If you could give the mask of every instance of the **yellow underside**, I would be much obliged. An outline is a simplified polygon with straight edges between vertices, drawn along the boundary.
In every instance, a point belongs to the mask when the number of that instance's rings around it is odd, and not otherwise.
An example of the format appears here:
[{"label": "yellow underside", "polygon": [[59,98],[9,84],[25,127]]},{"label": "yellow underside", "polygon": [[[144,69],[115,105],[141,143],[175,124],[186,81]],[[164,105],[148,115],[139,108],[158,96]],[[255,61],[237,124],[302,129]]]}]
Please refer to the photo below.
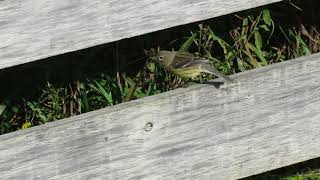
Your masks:
[{"label": "yellow underside", "polygon": [[202,71],[200,69],[196,68],[178,68],[180,69],[176,69],[172,71],[173,73],[174,74],[183,78],[187,79],[191,78],[192,79],[198,78]]}]

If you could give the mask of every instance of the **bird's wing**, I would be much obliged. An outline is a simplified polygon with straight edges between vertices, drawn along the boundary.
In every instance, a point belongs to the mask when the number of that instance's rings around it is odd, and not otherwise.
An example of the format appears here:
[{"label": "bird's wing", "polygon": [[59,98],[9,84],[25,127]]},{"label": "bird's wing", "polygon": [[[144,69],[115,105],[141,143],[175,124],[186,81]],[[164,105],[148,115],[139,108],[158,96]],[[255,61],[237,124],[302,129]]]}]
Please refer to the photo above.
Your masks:
[{"label": "bird's wing", "polygon": [[208,59],[196,57],[192,54],[188,53],[177,53],[174,58],[171,65],[174,69],[183,68],[198,67],[202,72],[214,75],[219,77],[229,82],[234,82],[234,80],[228,76],[221,73],[216,69],[214,68]]},{"label": "bird's wing", "polygon": [[173,68],[183,68],[197,66],[203,64],[210,64],[210,61],[207,59],[195,57],[193,54],[187,53],[177,53],[173,60],[171,66],[172,64]]},{"label": "bird's wing", "polygon": [[173,66],[175,68],[180,68],[185,66],[191,62],[192,60],[193,62],[194,56],[192,54],[188,53],[176,53],[176,54],[172,62],[171,61],[171,66]]}]

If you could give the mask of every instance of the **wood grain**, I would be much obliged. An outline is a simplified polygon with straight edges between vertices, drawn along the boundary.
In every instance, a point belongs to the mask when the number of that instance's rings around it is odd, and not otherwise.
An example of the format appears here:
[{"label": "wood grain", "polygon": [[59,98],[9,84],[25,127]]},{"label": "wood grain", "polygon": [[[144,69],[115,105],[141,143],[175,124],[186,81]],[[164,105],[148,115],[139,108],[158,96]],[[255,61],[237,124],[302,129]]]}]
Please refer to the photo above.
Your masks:
[{"label": "wood grain", "polygon": [[62,1],[52,0],[0,0],[0,69],[41,59],[60,54],[90,47],[152,32],[176,26],[219,16],[226,14],[280,1],[282,0],[235,0],[231,1],[221,0],[138,0],[66,0]]},{"label": "wood grain", "polygon": [[[236,179],[260,173],[320,156],[320,80],[320,54],[309,56],[235,75],[237,83],[225,84],[217,88],[212,85],[196,85],[122,104],[32,128],[0,136],[0,166],[1,178],[6,179],[65,179],[155,179],[159,178],[172,179]],[[145,127],[150,122],[153,126],[150,131],[146,131]]]}]

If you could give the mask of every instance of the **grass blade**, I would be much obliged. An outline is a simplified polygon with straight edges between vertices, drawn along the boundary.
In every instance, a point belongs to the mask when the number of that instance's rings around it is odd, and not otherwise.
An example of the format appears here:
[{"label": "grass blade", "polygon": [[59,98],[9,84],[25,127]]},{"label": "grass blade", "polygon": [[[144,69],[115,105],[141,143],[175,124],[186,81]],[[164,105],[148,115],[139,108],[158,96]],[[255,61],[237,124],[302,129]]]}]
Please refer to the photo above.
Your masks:
[{"label": "grass blade", "polygon": [[188,52],[189,49],[197,36],[197,33],[192,33],[191,37],[188,38],[182,45],[179,50],[179,52]]}]

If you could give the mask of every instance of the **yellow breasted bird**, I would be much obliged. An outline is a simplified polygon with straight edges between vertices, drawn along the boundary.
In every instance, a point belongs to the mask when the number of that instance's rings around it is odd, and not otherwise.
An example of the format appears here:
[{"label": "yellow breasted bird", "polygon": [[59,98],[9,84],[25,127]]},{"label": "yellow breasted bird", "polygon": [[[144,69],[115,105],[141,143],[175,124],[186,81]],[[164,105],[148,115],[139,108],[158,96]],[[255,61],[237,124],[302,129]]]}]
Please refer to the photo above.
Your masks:
[{"label": "yellow breasted bird", "polygon": [[182,78],[187,79],[193,79],[200,76],[202,74],[200,73],[205,73],[217,76],[221,78],[226,82],[234,82],[234,80],[228,76],[221,73],[211,65],[210,61],[208,59],[197,57],[190,53],[181,52],[175,51],[159,51],[152,59],[156,60],[163,68]]}]

